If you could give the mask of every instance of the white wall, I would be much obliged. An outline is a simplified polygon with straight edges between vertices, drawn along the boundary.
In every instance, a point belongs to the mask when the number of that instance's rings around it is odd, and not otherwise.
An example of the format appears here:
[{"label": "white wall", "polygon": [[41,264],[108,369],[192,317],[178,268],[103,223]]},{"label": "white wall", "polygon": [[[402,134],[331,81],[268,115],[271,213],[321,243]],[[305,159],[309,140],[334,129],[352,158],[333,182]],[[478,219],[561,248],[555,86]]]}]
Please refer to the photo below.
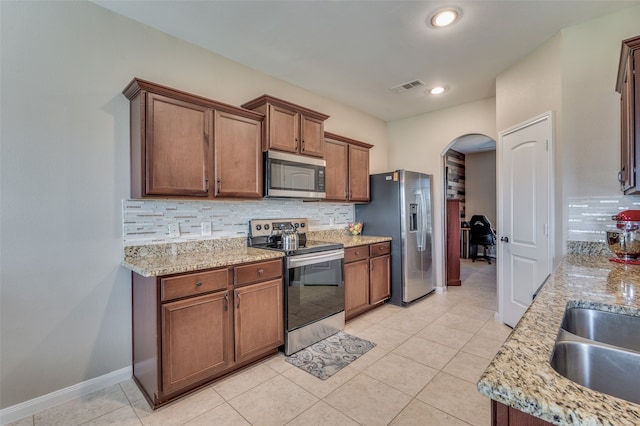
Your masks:
[{"label": "white wall", "polygon": [[459,106],[388,123],[388,129],[389,169],[403,169],[426,173],[434,175],[434,195],[433,206],[435,257],[434,262],[436,266],[436,282],[441,288],[444,284],[444,277],[442,269],[444,248],[443,229],[444,224],[443,211],[443,206],[445,190],[445,181],[443,163],[443,156],[456,138],[467,134],[478,133],[497,139],[495,124],[495,98],[490,98]]},{"label": "white wall", "polygon": [[555,250],[556,261],[566,252],[568,211],[569,199],[573,197],[604,196],[620,195],[616,179],[619,168],[619,97],[615,92],[615,85],[621,40],[640,34],[640,5],[583,24],[567,28],[502,74],[496,79],[496,115],[499,132],[546,111],[553,111],[554,116],[555,228],[556,243]]},{"label": "white wall", "polygon": [[87,2],[1,2],[1,144],[0,299],[0,408],[5,408],[131,365],[130,273],[119,265],[122,255],[122,200],[129,197],[129,103],[120,92],[134,76],[198,94],[237,106],[266,92],[330,115],[326,130],[376,145],[371,154],[371,172],[387,170],[386,124],[370,116],[255,71],[127,19]]},{"label": "white wall", "polygon": [[[561,168],[563,115],[562,100],[562,86],[563,78],[561,70],[562,52],[562,40],[559,34],[549,40],[529,55],[497,77],[496,82],[496,115],[498,131],[503,131],[549,111],[552,112],[554,125],[553,134],[554,177],[555,181],[552,197],[554,206],[553,219],[555,226],[555,233],[554,250],[556,263],[562,253],[567,240],[560,238],[563,227],[562,185],[563,173]],[[497,140],[499,152],[500,141]],[[529,196],[524,193],[520,196]]]},{"label": "white wall", "polygon": [[467,222],[475,214],[483,214],[488,218],[494,228],[498,227],[496,211],[496,151],[488,151],[465,155],[465,194],[466,216]]}]

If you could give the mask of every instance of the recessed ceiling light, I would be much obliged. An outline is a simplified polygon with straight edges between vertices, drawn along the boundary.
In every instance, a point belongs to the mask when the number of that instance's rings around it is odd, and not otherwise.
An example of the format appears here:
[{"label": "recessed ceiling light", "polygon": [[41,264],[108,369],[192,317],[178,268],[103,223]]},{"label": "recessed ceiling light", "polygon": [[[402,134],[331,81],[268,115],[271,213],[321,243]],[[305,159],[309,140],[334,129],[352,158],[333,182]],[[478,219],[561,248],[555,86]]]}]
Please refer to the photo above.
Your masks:
[{"label": "recessed ceiling light", "polygon": [[459,20],[462,14],[461,8],[453,7],[449,7],[444,9],[441,9],[432,14],[430,18],[427,22],[431,28],[442,28],[450,25]]},{"label": "recessed ceiling light", "polygon": [[442,86],[436,86],[429,89],[429,93],[433,95],[438,95],[444,93],[447,89],[446,87]]}]

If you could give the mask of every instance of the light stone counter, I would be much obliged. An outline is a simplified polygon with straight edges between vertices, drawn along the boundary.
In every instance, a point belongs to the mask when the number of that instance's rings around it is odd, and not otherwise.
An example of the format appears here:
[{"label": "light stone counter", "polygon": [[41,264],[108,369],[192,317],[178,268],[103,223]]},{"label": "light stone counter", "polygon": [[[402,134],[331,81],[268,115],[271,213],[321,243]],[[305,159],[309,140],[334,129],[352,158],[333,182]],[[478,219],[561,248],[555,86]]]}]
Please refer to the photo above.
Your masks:
[{"label": "light stone counter", "polygon": [[558,425],[640,425],[640,406],[581,386],[555,372],[550,365],[549,360],[566,306],[582,306],[640,316],[640,266],[631,265],[627,266],[609,261],[607,256],[568,255],[553,273],[478,382],[478,390],[489,398]]},{"label": "light stone counter", "polygon": [[[247,241],[246,237],[229,239],[207,240],[181,243],[132,246],[125,247],[125,253],[122,265],[145,277],[158,276],[181,273],[234,265],[244,263],[280,258],[284,256],[282,252],[246,247]],[[391,237],[362,236],[351,236],[344,230],[332,230],[328,231],[310,231],[306,237],[310,240],[330,241],[343,244],[345,248],[381,242],[390,241]]]},{"label": "light stone counter", "polygon": [[281,252],[246,247],[246,238],[237,238],[233,239],[211,240],[193,242],[125,247],[125,256],[121,264],[144,277],[158,276],[195,271],[244,263],[281,258],[285,255]]},{"label": "light stone counter", "polygon": [[329,241],[343,244],[345,248],[353,247],[361,245],[375,244],[380,242],[391,241],[392,237],[362,235],[352,236],[345,230],[330,230],[326,231],[310,231],[307,235],[308,240]]}]

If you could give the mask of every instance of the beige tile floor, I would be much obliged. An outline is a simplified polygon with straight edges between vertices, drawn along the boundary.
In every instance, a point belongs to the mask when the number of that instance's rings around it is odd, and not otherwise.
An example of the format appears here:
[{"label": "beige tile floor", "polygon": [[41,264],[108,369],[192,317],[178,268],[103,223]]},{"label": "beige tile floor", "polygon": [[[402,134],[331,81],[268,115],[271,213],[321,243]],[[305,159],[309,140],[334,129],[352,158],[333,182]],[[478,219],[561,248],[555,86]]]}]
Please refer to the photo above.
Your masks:
[{"label": "beige tile floor", "polygon": [[151,410],[134,383],[129,380],[41,412],[11,424],[20,425],[259,425],[488,425],[490,421],[490,400],[477,392],[475,383],[510,332],[509,328],[495,321],[494,313],[497,309],[496,284],[496,265],[480,261],[474,263],[462,259],[462,286],[450,288],[446,294],[433,294],[405,308],[385,305],[348,323],[344,331],[377,343],[375,348],[324,382],[285,362],[282,355],[277,355],[211,385],[185,398],[155,411]]}]

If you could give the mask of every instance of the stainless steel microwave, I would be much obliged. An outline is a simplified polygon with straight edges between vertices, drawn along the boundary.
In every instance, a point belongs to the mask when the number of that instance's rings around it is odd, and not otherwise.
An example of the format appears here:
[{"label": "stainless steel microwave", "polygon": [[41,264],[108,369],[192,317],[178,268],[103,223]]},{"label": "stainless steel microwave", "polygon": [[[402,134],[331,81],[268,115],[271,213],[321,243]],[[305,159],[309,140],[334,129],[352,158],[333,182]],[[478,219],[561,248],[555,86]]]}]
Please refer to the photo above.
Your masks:
[{"label": "stainless steel microwave", "polygon": [[326,163],[324,159],[307,157],[274,151],[265,151],[264,156],[265,189],[264,196],[269,197],[301,198],[318,199],[326,198],[325,183]]}]

